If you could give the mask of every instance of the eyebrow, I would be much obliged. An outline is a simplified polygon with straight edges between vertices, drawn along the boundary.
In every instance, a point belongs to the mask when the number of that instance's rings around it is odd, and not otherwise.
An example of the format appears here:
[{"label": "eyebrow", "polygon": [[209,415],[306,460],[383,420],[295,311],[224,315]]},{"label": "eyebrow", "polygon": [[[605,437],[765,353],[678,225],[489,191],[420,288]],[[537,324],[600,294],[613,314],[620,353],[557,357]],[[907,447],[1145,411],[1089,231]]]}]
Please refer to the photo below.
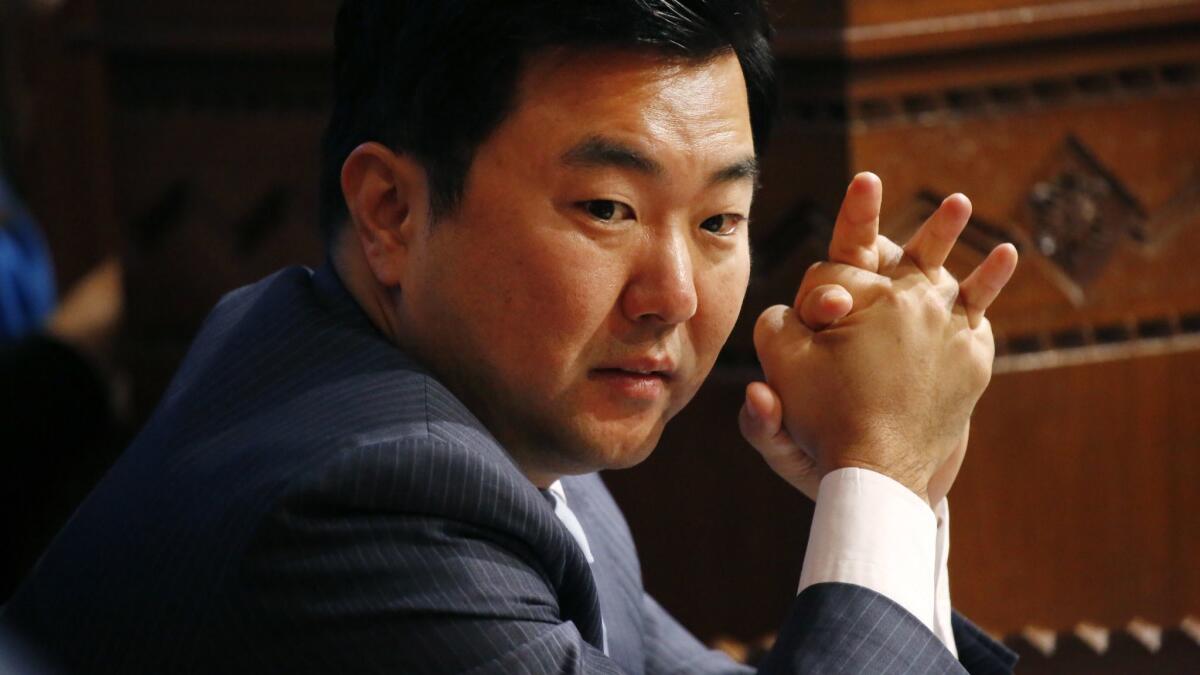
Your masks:
[{"label": "eyebrow", "polygon": [[[664,172],[662,165],[633,148],[618,141],[600,136],[590,136],[571,148],[562,155],[562,163],[569,166],[588,168],[601,168],[612,167],[628,169],[654,177],[661,176]],[[755,157],[751,155],[719,169],[713,172],[708,180],[710,185],[748,180],[756,182],[760,171]]]},{"label": "eyebrow", "polygon": [[748,156],[717,171],[710,177],[710,184],[717,184],[750,180],[757,186],[759,174],[759,168],[757,160],[754,156]]},{"label": "eyebrow", "polygon": [[565,153],[562,158],[564,164],[586,168],[598,168],[613,167],[629,169],[655,177],[664,173],[661,165],[634,149],[617,141],[598,136],[590,136],[574,146]]}]

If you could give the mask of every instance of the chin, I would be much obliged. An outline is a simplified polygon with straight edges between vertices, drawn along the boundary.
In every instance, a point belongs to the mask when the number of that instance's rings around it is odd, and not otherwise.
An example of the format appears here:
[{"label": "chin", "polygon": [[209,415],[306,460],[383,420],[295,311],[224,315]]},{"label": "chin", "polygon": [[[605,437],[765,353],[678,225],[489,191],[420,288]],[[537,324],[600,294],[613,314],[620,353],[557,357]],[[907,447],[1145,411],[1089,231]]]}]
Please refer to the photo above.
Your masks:
[{"label": "chin", "polygon": [[611,457],[610,460],[599,470],[618,470],[631,468],[641,463],[647,459],[655,448],[655,445],[651,445],[644,448],[640,448],[635,451],[619,453]]},{"label": "chin", "polygon": [[662,434],[662,426],[658,425],[652,431],[635,437],[609,438],[607,443],[593,445],[590,453],[596,460],[596,470],[613,470],[630,468],[637,465],[646,460],[657,446]]},{"label": "chin", "polygon": [[661,413],[646,416],[602,419],[593,417],[576,420],[574,424],[551,426],[543,426],[540,442],[532,443],[533,447],[559,449],[548,456],[543,456],[553,472],[565,475],[578,475],[598,471],[630,468],[646,460],[657,446],[660,440],[668,417]]}]

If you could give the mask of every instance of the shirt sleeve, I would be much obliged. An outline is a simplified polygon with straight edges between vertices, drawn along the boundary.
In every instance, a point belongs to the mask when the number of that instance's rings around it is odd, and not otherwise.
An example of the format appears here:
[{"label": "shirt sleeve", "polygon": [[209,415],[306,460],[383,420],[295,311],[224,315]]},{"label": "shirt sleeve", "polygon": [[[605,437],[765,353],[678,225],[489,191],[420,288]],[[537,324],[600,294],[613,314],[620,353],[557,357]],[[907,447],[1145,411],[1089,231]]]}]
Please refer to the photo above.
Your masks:
[{"label": "shirt sleeve", "polygon": [[950,518],[947,498],[943,498],[934,509],[935,516],[937,520],[935,578],[934,633],[957,658],[958,655],[952,625],[952,610],[948,574],[949,536]]},{"label": "shirt sleeve", "polygon": [[934,510],[907,487],[879,473],[859,468],[847,468],[830,472],[821,481],[798,591],[819,583],[838,582],[859,585],[880,593],[903,607],[920,620],[941,640],[952,653],[957,654],[950,623],[951,616],[947,566],[949,547],[949,510],[944,498]]}]

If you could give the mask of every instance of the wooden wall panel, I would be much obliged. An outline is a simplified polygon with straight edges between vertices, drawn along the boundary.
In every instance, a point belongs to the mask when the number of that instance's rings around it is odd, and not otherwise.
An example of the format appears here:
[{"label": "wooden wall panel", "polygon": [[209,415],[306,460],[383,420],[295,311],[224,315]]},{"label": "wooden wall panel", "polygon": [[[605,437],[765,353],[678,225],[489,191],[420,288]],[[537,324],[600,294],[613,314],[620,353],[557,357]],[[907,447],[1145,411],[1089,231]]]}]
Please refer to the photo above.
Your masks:
[{"label": "wooden wall panel", "polygon": [[1200,610],[1200,581],[1195,573],[1200,556],[1200,419],[1195,391],[1200,379],[1200,349],[1005,374],[996,377],[974,415],[970,454],[952,494],[954,527],[951,587],[957,605],[994,631],[1008,633],[1030,624],[1067,630],[1083,620],[1118,628],[1136,617],[1169,626]]}]

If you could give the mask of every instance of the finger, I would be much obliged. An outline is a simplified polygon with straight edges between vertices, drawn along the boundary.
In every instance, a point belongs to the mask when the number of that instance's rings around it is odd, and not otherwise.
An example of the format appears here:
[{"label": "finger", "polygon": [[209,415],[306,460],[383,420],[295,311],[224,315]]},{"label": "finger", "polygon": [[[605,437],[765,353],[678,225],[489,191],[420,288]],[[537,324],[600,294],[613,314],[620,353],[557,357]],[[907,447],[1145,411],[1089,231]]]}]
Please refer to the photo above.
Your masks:
[{"label": "finger", "polygon": [[905,252],[919,267],[929,275],[942,267],[969,219],[972,209],[970,201],[959,192],[946,198],[939,207],[923,224],[904,247]]},{"label": "finger", "polygon": [[960,285],[960,296],[967,310],[969,322],[973,329],[978,325],[984,313],[1012,277],[1018,262],[1018,256],[1015,246],[1007,243],[994,248],[985,259]]},{"label": "finger", "polygon": [[852,298],[852,305],[862,308],[870,303],[891,281],[887,278],[848,264],[822,262],[811,266],[802,280],[792,306],[799,312],[807,325],[807,320],[802,313],[810,294],[818,288],[823,286],[836,285],[847,291]]},{"label": "finger", "polygon": [[820,478],[815,460],[796,443],[783,425],[782,416],[783,405],[777,393],[763,382],[752,382],[747,386],[744,403],[739,415],[739,427],[744,438],[755,448],[774,471],[806,495],[815,500]]},{"label": "finger", "polygon": [[790,454],[797,451],[803,452],[783,426],[782,415],[782,401],[770,386],[762,382],[753,382],[747,385],[742,411],[739,417],[739,426],[743,436],[751,445],[769,460]]},{"label": "finger", "polygon": [[879,218],[882,196],[882,183],[877,176],[869,172],[864,172],[855,176],[848,188],[836,219],[829,248],[829,260],[854,266],[873,272],[879,270],[879,256],[875,245],[879,230]]},{"label": "finger", "polygon": [[835,284],[827,284],[815,288],[804,297],[800,306],[797,310],[803,323],[811,330],[819,330],[826,327],[849,314],[853,306],[853,299],[850,293],[844,288]]},{"label": "finger", "polygon": [[785,435],[782,424],[782,405],[774,391],[763,382],[752,382],[746,389],[745,398],[739,419],[739,425],[743,436],[762,453],[764,447],[774,447],[782,441],[781,434]]},{"label": "finger", "polygon": [[905,258],[905,250],[885,236],[877,236],[875,245],[878,261],[878,267],[877,272],[882,275],[887,275],[899,265]]}]

